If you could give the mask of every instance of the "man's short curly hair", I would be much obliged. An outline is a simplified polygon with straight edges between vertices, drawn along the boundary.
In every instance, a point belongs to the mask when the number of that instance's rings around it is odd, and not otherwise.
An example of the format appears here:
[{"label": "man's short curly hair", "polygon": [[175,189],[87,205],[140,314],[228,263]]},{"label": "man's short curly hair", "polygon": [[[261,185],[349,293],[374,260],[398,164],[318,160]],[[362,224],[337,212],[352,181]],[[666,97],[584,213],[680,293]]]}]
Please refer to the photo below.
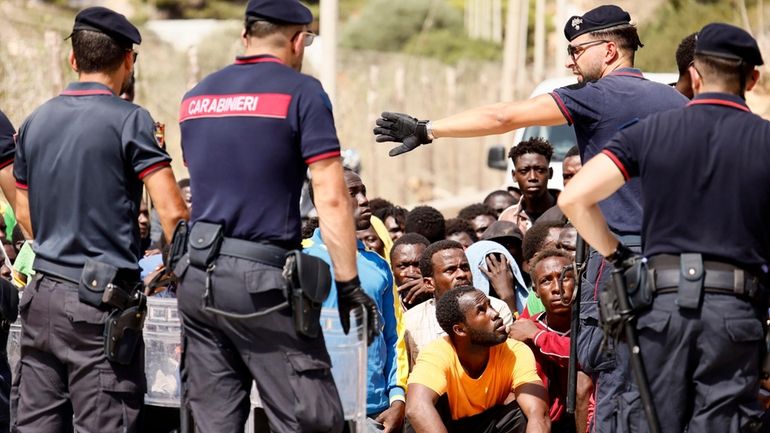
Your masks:
[{"label": "man's short curly hair", "polygon": [[417,233],[406,233],[406,234],[397,239],[393,244],[391,251],[395,250],[398,246],[405,245],[423,245],[427,248],[430,244],[427,238]]},{"label": "man's short curly hair", "polygon": [[526,139],[510,149],[508,156],[515,165],[517,159],[523,155],[532,153],[542,155],[549,163],[553,154],[553,147],[549,141],[541,137],[532,137],[527,140]]},{"label": "man's short curly hair", "polygon": [[435,242],[444,239],[445,235],[445,220],[441,212],[430,206],[417,206],[408,213],[406,217],[405,228],[405,233],[418,233],[424,236],[431,242]]},{"label": "man's short curly hair", "polygon": [[542,250],[551,228],[563,228],[564,224],[557,221],[537,221],[525,234],[522,249],[523,260],[528,261],[534,257],[538,252]]},{"label": "man's short curly hair", "polygon": [[464,253],[463,246],[458,242],[451,240],[440,240],[429,245],[421,256],[419,265],[422,277],[433,277],[434,272],[432,259],[435,254],[441,251],[452,249],[458,249]]},{"label": "man's short curly hair", "polygon": [[467,233],[473,242],[478,241],[478,237],[470,224],[467,220],[459,218],[451,218],[446,221],[446,225],[445,236],[448,237],[455,234],[460,233]]},{"label": "man's short curly hair", "polygon": [[690,66],[694,60],[695,48],[698,33],[696,32],[684,37],[678,46],[675,55],[678,71],[681,76],[687,73]]},{"label": "man's short curly hair", "polygon": [[465,207],[460,210],[458,214],[457,218],[471,222],[472,220],[481,215],[488,215],[492,217],[496,220],[497,218],[497,214],[495,210],[486,205],[482,203],[476,203]]},{"label": "man's short curly hair", "polygon": [[383,211],[381,210],[390,207],[394,207],[393,203],[383,198],[376,197],[368,200],[370,209],[372,213],[380,218],[376,213]]},{"label": "man's short curly hair", "polygon": [[[386,218],[393,217],[395,221],[399,226],[405,226],[406,216],[409,211],[399,206],[394,205],[386,207],[380,208],[375,211],[371,212],[382,221],[385,222]],[[370,204],[371,207],[371,201]]]},{"label": "man's short curly hair", "polygon": [[460,309],[459,300],[463,295],[479,290],[471,286],[465,285],[454,288],[446,292],[441,298],[436,301],[436,317],[438,322],[441,327],[451,338],[454,334],[452,329],[454,325],[465,321],[465,313]]},{"label": "man's short curly hair", "polygon": [[567,251],[562,249],[554,248],[548,248],[536,254],[533,259],[530,265],[530,272],[532,279],[533,286],[537,286],[537,282],[534,274],[537,266],[540,262],[548,258],[552,257],[556,257],[565,258],[570,263],[572,263],[573,259],[572,255]]}]

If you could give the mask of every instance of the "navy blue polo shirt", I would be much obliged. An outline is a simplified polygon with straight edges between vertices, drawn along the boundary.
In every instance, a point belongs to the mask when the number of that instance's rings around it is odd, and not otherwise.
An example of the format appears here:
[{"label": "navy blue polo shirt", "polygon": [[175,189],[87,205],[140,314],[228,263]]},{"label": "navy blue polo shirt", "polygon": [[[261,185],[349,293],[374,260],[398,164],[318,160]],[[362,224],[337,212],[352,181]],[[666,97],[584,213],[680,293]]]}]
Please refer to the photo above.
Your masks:
[{"label": "navy blue polo shirt", "polygon": [[98,83],[72,83],[58,96],[44,103],[27,118],[20,128],[14,163],[14,173],[18,188],[28,189],[31,222],[35,238],[33,248],[36,254],[34,270],[69,278],[77,277],[87,257],[124,269],[137,271],[140,256],[138,214],[143,186],[142,179],[153,171],[169,165],[170,157],[159,146],[155,137],[154,121],[146,110],[114,95],[108,87]]},{"label": "navy blue polo shirt", "polygon": [[766,270],[770,257],[770,126],[769,122],[750,112],[743,99],[733,95],[718,93],[703,93],[694,98],[686,108],[653,115],[623,130],[610,141],[603,152],[613,160],[626,179],[640,177],[644,201],[643,252],[648,257],[663,253],[674,254],[694,252],[716,260],[729,262],[753,271]]},{"label": "navy blue polo shirt", "polygon": [[301,221],[299,206],[301,188],[309,164],[327,158],[340,156],[340,149],[329,99],[317,80],[292,69],[273,56],[238,57],[235,63],[210,75],[184,96],[180,113],[183,152],[189,171],[194,202],[191,220],[223,224],[225,236],[254,241],[270,242],[289,247],[299,246]]},{"label": "navy blue polo shirt", "polygon": [[[647,80],[638,69],[628,68],[621,68],[600,79],[557,89],[551,94],[569,124],[574,126],[581,158],[584,164],[603,149],[610,138],[625,125],[654,113],[684,106],[687,102],[686,98],[670,86]],[[611,196],[599,203],[601,210],[611,229],[621,235],[641,233],[642,207],[640,186],[637,180],[632,180]]]},{"label": "navy blue polo shirt", "polygon": [[0,170],[13,162],[15,150],[15,141],[14,137],[16,132],[10,121],[2,111],[0,111]]}]

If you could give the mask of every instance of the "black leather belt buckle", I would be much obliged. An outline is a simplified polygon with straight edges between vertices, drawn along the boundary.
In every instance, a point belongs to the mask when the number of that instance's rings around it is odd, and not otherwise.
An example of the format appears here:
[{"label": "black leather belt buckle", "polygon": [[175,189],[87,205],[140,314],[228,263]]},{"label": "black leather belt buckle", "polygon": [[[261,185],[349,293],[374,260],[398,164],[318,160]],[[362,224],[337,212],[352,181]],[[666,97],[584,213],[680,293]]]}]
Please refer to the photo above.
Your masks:
[{"label": "black leather belt buckle", "polygon": [[678,296],[676,302],[679,308],[690,309],[697,309],[702,298],[705,273],[702,257],[700,253],[686,253],[680,255],[680,271],[678,292]]}]

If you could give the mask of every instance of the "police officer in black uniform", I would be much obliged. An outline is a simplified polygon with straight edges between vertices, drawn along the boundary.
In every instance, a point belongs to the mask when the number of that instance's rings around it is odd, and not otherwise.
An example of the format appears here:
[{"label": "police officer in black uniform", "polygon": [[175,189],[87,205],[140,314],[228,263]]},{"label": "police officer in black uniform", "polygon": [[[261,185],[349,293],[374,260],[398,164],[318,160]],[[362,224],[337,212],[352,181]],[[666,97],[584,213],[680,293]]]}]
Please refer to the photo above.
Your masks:
[{"label": "police officer in black uniform", "polygon": [[155,201],[166,236],[170,239],[176,223],[188,215],[169,164],[171,159],[156,143],[153,120],[147,111],[118,97],[132,72],[136,55],[132,46],[141,42],[139,31],[122,15],[102,7],[86,8],[75,17],[69,61],[80,80],[69,85],[61,94],[42,105],[26,119],[19,131],[14,166],[17,190],[17,218],[22,227],[34,237],[36,275],[23,292],[19,308],[22,321],[21,354],[13,384],[14,424],[17,432],[61,432],[73,429],[80,432],[138,432],[138,417],[145,389],[143,350],[141,335],[145,307],[139,277],[139,229],[137,221],[143,185]]},{"label": "police officer in black uniform", "polygon": [[[365,306],[372,336],[379,331],[377,305],[361,291],[356,268],[356,239],[349,196],[344,181],[338,141],[329,99],[318,81],[300,73],[304,50],[315,36],[307,30],[313,18],[311,12],[297,0],[252,0],[248,2],[242,39],[246,51],[233,64],[207,77],[184,96],[180,114],[183,153],[190,172],[191,189],[195,197],[188,258],[174,268],[181,281],[179,301],[184,337],[183,381],[198,431],[208,433],[243,431],[249,410],[249,393],[255,380],[272,431],[276,433],[303,432],[339,432],[342,428],[343,415],[339,396],[330,372],[330,361],[322,335],[311,330],[319,324],[315,305],[303,310],[297,297],[290,295],[291,307],[287,306],[286,280],[282,274],[285,253],[300,248],[300,192],[307,168],[310,168],[321,230],[333,262],[341,321],[346,329],[352,308]],[[302,289],[329,288],[330,280],[307,283]]]},{"label": "police officer in black uniform", "polygon": [[[615,266],[653,270],[640,292],[647,295],[630,297],[637,310],[640,346],[662,432],[717,432],[734,433],[755,430],[760,410],[757,398],[763,342],[763,323],[767,316],[768,265],[770,261],[770,123],[749,111],[743,93],[756,85],[763,60],[756,42],[746,31],[724,23],[707,24],[697,35],[694,64],[689,69],[695,96],[687,107],[653,115],[621,131],[609,143],[604,152],[587,163],[561,195],[558,202],[583,237]],[[644,203],[643,232],[645,260],[634,259],[633,254],[610,233],[596,204],[635,176],[641,179]],[[637,418],[639,427],[646,424]]]}]

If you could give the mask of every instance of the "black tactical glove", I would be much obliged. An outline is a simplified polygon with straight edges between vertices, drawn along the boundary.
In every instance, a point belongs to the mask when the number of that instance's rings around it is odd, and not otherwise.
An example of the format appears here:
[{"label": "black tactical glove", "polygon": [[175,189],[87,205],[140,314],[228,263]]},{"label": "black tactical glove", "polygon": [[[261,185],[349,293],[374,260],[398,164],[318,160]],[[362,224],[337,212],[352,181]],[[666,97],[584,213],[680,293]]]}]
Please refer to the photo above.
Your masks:
[{"label": "black tactical glove", "polygon": [[338,307],[340,315],[340,321],[342,325],[344,333],[348,334],[350,327],[350,312],[355,308],[355,313],[359,318],[361,313],[357,306],[366,309],[367,317],[367,345],[371,344],[376,336],[379,335],[381,326],[379,313],[376,305],[372,299],[361,289],[359,277],[346,282],[335,281],[338,294]]},{"label": "black tactical glove", "polygon": [[621,242],[619,242],[617,248],[613,253],[606,257],[606,260],[612,264],[617,269],[624,271],[632,266],[636,260],[640,258],[638,254],[634,252]]},{"label": "black tactical glove", "polygon": [[377,127],[372,131],[376,136],[376,142],[401,142],[402,144],[390,150],[389,156],[393,157],[412,150],[423,144],[427,144],[432,142],[428,135],[427,126],[427,121],[421,121],[406,114],[398,113],[383,112],[380,119],[376,121]]}]

